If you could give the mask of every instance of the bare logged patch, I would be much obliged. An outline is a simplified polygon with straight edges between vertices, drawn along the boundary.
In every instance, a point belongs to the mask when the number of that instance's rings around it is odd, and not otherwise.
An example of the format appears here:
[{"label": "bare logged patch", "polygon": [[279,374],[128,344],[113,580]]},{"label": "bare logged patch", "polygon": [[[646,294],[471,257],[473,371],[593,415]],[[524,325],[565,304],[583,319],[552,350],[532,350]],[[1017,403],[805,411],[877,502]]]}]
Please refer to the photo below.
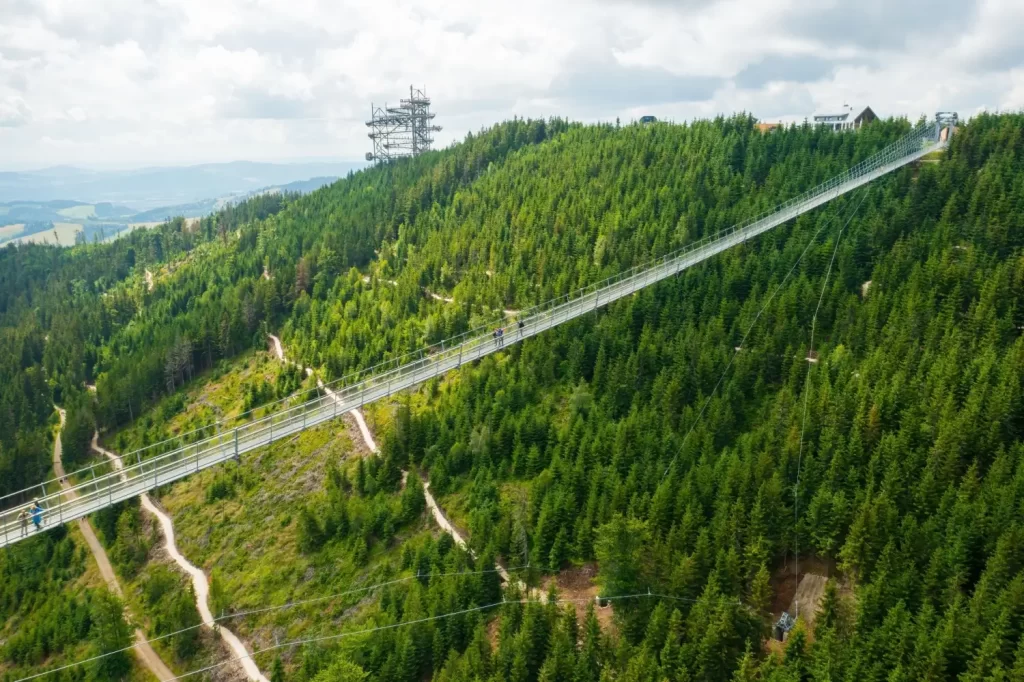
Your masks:
[{"label": "bare logged patch", "polygon": [[615,632],[615,628],[613,620],[613,613],[612,608],[611,605],[600,607],[595,608],[595,612],[601,631],[607,634],[611,634]]},{"label": "bare logged patch", "polygon": [[801,578],[796,590],[794,599],[789,608],[790,613],[794,613],[805,619],[809,627],[813,628],[828,578],[820,574],[806,573]]},{"label": "bare logged patch", "polygon": [[240,662],[234,660],[237,656],[220,637],[215,637],[209,629],[204,628],[204,640],[210,639],[209,646],[216,649],[217,653],[214,662],[232,660],[232,662],[218,667],[210,671],[210,679],[214,682],[248,682],[248,678]]},{"label": "bare logged patch", "polygon": [[612,606],[599,607],[596,603],[596,597],[600,594],[600,589],[594,582],[598,573],[598,567],[595,561],[577,567],[573,567],[560,571],[557,575],[546,577],[542,584],[542,588],[545,592],[549,590],[552,583],[556,586],[560,599],[571,600],[577,615],[577,619],[581,624],[585,618],[589,605],[593,603],[595,607],[595,613],[602,631],[608,633],[614,630]]},{"label": "bare logged patch", "polygon": [[774,573],[771,582],[774,597],[772,605],[773,622],[778,620],[784,610],[793,616],[799,604],[799,616],[807,623],[809,631],[813,633],[813,626],[820,608],[826,584],[830,578],[837,580],[840,598],[844,600],[853,599],[853,588],[849,581],[837,572],[834,561],[813,557],[801,557],[799,565],[799,575],[795,575],[792,561],[787,562]]},{"label": "bare logged patch", "polygon": [[[791,558],[775,571],[771,580],[771,585],[773,597],[772,606],[773,619],[777,619],[784,611],[788,611],[796,594],[798,581],[794,579],[794,566]],[[799,565],[800,578],[807,573],[811,573],[831,577],[835,572],[834,562],[822,560],[812,557],[801,557]]]},{"label": "bare logged patch", "polygon": [[500,631],[500,615],[490,621],[487,626],[487,636],[492,650],[496,651],[499,645]]}]

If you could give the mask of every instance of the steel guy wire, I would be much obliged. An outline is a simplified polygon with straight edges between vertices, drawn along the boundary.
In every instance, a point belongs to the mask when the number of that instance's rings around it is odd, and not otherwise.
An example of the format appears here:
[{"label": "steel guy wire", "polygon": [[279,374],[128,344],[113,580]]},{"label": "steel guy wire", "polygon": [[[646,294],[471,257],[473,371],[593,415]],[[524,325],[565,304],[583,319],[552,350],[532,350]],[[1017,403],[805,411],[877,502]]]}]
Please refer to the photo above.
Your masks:
[{"label": "steel guy wire", "polygon": [[[774,289],[748,326],[741,339],[738,347],[742,348],[744,343],[749,336],[759,319],[795,271],[812,246],[816,243],[818,236],[841,215],[841,211],[823,223],[814,234],[782,280]],[[734,352],[722,372],[712,391],[707,397],[679,447],[680,451],[701,420],[704,413],[723,382],[726,375],[740,353]],[[664,472],[663,477],[668,475],[679,456],[678,451]],[[862,195],[861,202],[866,195]],[[845,228],[845,223],[840,232]]]},{"label": "steel guy wire", "polygon": [[[919,144],[927,139],[930,127],[926,124],[915,127],[906,136],[887,146],[842,173],[803,192],[753,217],[703,238],[697,242],[685,245],[660,257],[656,257],[573,292],[549,300],[520,311],[520,317],[530,317],[564,299],[568,301],[615,281],[623,281],[660,261],[664,262],[698,246],[707,240],[723,238],[728,234],[752,225],[788,207],[808,200],[814,196],[830,192],[842,183],[869,173],[908,155]],[[194,444],[187,441],[189,436],[216,431],[214,436],[202,437],[196,442],[205,442],[219,436],[222,429],[229,429],[228,424],[217,421],[211,424],[157,443],[151,444],[124,454],[123,459],[128,463],[134,455],[137,460],[135,465],[129,464],[125,469],[132,470],[142,463],[141,453],[177,443],[181,444],[167,455]],[[415,357],[423,358],[425,349],[421,348],[383,361],[371,367],[353,371],[327,384],[328,387],[345,386],[364,377],[372,378],[382,372],[384,367],[394,367],[400,371],[402,362],[412,362]],[[446,341],[450,349],[458,346],[454,341],[467,339],[489,327],[493,321],[488,322],[442,342],[442,347]],[[284,404],[302,395],[304,388],[295,393],[236,417],[236,421],[255,414],[255,410]],[[37,484],[0,497],[0,502],[24,494],[29,494],[41,485]],[[260,419],[302,408],[306,410],[305,405],[297,405],[278,413],[272,413]],[[53,480],[41,484],[45,486]]]},{"label": "steel guy wire", "polygon": [[535,599],[503,600],[499,602],[457,610],[452,612],[384,625],[341,633],[304,638],[279,643],[248,653],[244,656],[237,656],[226,659],[202,668],[193,670],[173,678],[169,682],[186,678],[221,667],[228,664],[246,659],[251,659],[259,654],[287,647],[326,641],[330,641],[418,624],[445,619],[514,604],[538,604],[585,603],[598,599],[602,601],[619,601],[642,598],[662,598],[680,601],[694,602],[699,601],[649,592],[606,597],[598,595],[594,598],[564,598],[548,602]]},{"label": "steel guy wire", "polygon": [[[213,619],[213,625],[225,620],[274,611],[292,608],[299,606],[331,600],[380,588],[403,583],[422,578],[432,579],[446,577],[466,576],[499,573],[501,569],[495,568],[475,571],[464,571],[430,574],[417,574],[324,596],[292,601],[280,605],[230,613]],[[146,640],[135,641],[132,645],[100,654],[22,678],[16,682],[22,682],[34,679],[99,660],[120,653],[130,651],[143,644],[157,642],[189,631],[207,626],[205,622],[190,626]],[[530,567],[526,565],[506,569],[510,574]]]},{"label": "steel guy wire", "polygon": [[[813,360],[814,340],[817,320],[844,231],[847,226],[868,194],[865,192],[844,225],[840,229],[825,276],[817,304],[812,318],[808,357],[808,366],[805,379],[804,394],[797,465],[795,477],[794,494],[794,581],[797,588],[799,584],[799,484],[807,413],[810,389],[810,379],[812,367],[817,362]],[[798,595],[795,590],[794,595],[795,612],[794,617],[799,617],[799,606]]]}]

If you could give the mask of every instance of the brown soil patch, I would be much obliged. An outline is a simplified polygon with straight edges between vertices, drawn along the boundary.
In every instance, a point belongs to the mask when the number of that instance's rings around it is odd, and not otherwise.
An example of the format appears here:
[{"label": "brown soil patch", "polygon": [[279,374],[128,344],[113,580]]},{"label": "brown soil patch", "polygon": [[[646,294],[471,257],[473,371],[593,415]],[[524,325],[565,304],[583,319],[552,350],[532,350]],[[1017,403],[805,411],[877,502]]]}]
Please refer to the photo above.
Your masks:
[{"label": "brown soil patch", "polygon": [[828,578],[819,574],[805,573],[801,578],[796,590],[794,599],[789,608],[791,614],[796,613],[807,622],[809,628],[813,628]]},{"label": "brown soil patch", "polygon": [[578,622],[582,625],[590,604],[594,604],[596,617],[603,632],[608,633],[614,630],[612,606],[600,606],[596,605],[596,598],[601,591],[594,581],[598,573],[598,567],[595,561],[580,566],[576,566],[560,571],[556,576],[548,576],[542,581],[541,590],[546,593],[554,581],[560,599],[572,604],[576,612]]},{"label": "brown soil patch", "polygon": [[800,618],[806,622],[809,634],[813,633],[814,624],[828,579],[836,580],[840,601],[852,604],[855,598],[852,582],[845,576],[837,572],[835,561],[812,557],[801,557],[799,565],[799,575],[795,577],[792,559],[776,570],[770,582],[773,591],[772,618],[774,624],[785,610],[794,615],[798,601]]},{"label": "brown soil patch", "polygon": [[811,574],[828,578],[836,575],[835,563],[831,560],[825,560],[815,557],[801,557],[799,565],[799,580],[795,580],[793,563],[791,558],[782,566],[774,572],[771,581],[773,596],[772,608],[773,620],[777,620],[783,611],[789,610],[797,593],[798,582],[807,574]]},{"label": "brown soil patch", "polygon": [[[202,628],[201,640],[207,651],[216,652],[212,657],[212,661],[205,665],[212,665],[218,662],[236,659],[236,654],[220,637],[215,635],[209,628]],[[236,661],[214,668],[209,672],[212,682],[248,682],[248,677],[241,665]]]},{"label": "brown soil patch", "polygon": [[490,621],[487,626],[487,635],[492,651],[496,651],[499,645],[500,629],[500,615]]}]

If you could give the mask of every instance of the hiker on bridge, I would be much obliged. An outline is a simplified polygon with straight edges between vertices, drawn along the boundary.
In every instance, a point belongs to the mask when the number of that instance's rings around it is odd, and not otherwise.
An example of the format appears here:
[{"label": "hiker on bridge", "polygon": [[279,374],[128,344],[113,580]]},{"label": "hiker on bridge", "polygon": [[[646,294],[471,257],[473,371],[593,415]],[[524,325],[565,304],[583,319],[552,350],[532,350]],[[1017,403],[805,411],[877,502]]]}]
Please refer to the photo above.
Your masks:
[{"label": "hiker on bridge", "polygon": [[44,510],[40,504],[39,498],[35,498],[31,512],[32,521],[36,528],[36,530],[40,530]]},{"label": "hiker on bridge", "polygon": [[18,517],[20,524],[22,536],[24,536],[27,534],[27,530],[29,517],[29,511],[27,508],[23,508]]},{"label": "hiker on bridge", "polygon": [[500,327],[497,330],[498,347],[503,347],[503,340],[504,328]]}]

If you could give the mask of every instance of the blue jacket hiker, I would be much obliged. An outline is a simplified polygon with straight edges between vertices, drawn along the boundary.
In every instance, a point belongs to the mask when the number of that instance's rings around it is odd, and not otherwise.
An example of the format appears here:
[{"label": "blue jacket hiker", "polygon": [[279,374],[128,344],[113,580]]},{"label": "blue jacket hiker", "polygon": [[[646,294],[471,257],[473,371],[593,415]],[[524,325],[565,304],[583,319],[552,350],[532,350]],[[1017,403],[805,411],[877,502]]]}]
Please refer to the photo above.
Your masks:
[{"label": "blue jacket hiker", "polygon": [[42,517],[44,511],[39,502],[38,497],[33,501],[33,506],[31,510],[31,515],[32,521],[38,531],[41,527]]}]

